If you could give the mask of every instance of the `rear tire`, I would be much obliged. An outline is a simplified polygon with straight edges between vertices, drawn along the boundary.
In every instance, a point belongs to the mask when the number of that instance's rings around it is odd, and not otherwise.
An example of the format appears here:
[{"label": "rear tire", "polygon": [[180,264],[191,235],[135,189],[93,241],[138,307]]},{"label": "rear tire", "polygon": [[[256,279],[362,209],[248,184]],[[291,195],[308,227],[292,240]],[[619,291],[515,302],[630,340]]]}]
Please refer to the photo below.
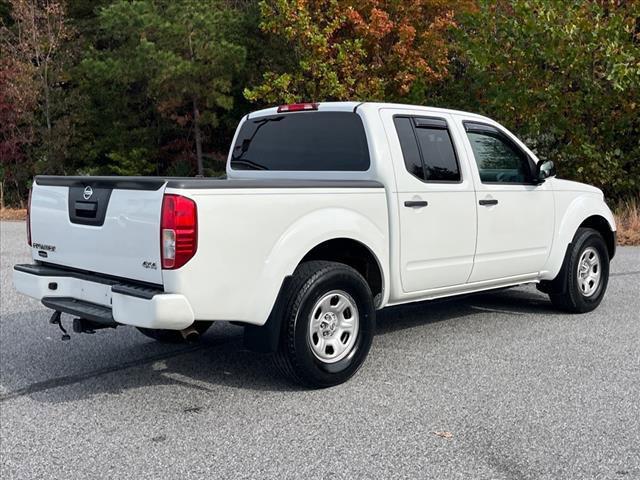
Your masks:
[{"label": "rear tire", "polygon": [[594,310],[601,302],[607,289],[609,273],[609,258],[607,246],[601,234],[592,228],[579,228],[572,243],[572,249],[567,252],[563,266],[564,284],[559,286],[559,291],[549,293],[552,304],[558,309],[573,313],[584,313]]},{"label": "rear tire", "polygon": [[368,355],[375,332],[375,311],[372,294],[366,281],[355,269],[343,264],[325,261],[310,261],[299,266],[294,273],[284,298],[284,314],[279,348],[274,357],[276,366],[287,377],[296,383],[313,388],[323,388],[337,385],[346,381],[356,373]]},{"label": "rear tire", "polygon": [[[187,343],[180,331],[176,330],[157,329],[153,329],[138,327],[136,327],[142,334],[146,336],[162,343],[174,344]],[[195,321],[193,326],[201,336],[208,330],[212,323],[212,322]]]}]

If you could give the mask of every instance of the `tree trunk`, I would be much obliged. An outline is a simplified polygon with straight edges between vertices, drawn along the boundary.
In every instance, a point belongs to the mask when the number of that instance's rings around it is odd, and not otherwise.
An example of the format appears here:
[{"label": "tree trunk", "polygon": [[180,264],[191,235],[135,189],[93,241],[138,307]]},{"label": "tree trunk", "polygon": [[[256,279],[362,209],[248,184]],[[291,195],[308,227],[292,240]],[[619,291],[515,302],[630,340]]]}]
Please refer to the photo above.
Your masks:
[{"label": "tree trunk", "polygon": [[51,124],[50,107],[50,96],[48,80],[48,63],[45,63],[44,70],[43,86],[44,94],[45,106],[44,108],[45,112],[45,116],[48,134],[49,132],[50,134],[52,126]]},{"label": "tree trunk", "polygon": [[24,204],[24,200],[22,195],[21,194],[20,184],[19,184],[18,180],[14,180],[14,182],[18,198],[19,198],[19,208],[23,209],[24,208],[25,208]]},{"label": "tree trunk", "polygon": [[200,127],[200,115],[196,100],[193,98],[193,118],[195,138],[196,147],[197,165],[197,176],[204,176],[203,160],[202,151],[202,139]]}]

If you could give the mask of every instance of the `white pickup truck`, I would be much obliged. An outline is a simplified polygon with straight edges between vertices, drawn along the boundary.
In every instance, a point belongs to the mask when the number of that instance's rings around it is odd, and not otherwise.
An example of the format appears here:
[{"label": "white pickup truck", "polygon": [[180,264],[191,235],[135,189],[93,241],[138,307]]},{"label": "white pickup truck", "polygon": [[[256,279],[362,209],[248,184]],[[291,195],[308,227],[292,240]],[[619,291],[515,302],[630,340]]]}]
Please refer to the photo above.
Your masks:
[{"label": "white pickup truck", "polygon": [[18,291],[35,298],[54,311],[51,322],[60,324],[60,313],[74,315],[74,332],[92,332],[98,328],[132,325],[157,340],[173,341],[196,337],[215,321],[230,321],[245,326],[245,346],[258,351],[273,352],[278,367],[293,380],[316,388],[339,384],[353,375],[366,359],[374,336],[376,310],[394,305],[531,283],[548,293],[554,305],[569,312],[587,312],[599,306],[608,284],[609,262],[616,250],[616,226],[600,190],[591,186],[555,178],[553,162],[542,162],[516,137],[495,121],[471,113],[407,105],[339,102],[284,105],[248,114],[240,123],[227,161],[227,179],[131,177],[81,177],[37,176],[33,184],[27,228],[34,263],[14,266],[14,283]]}]

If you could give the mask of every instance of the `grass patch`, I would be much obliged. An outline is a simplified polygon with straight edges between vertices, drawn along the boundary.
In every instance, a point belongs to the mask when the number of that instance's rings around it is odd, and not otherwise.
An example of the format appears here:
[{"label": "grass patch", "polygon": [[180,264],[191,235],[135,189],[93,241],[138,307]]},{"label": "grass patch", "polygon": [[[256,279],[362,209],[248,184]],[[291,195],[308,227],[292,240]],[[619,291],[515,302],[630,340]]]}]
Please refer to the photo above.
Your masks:
[{"label": "grass patch", "polygon": [[10,220],[17,221],[26,219],[26,209],[4,208],[0,208],[0,220]]},{"label": "grass patch", "polygon": [[618,245],[640,245],[640,197],[623,200],[617,204],[614,209],[614,213],[616,218]]}]

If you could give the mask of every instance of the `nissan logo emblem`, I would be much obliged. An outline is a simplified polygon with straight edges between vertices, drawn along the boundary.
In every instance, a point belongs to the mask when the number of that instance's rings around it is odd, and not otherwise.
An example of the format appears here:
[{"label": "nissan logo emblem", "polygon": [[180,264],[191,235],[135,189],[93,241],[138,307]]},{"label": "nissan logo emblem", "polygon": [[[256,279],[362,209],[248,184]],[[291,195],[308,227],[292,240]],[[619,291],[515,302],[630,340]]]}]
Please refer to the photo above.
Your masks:
[{"label": "nissan logo emblem", "polygon": [[93,190],[91,186],[86,186],[83,193],[83,197],[85,200],[89,200],[93,194]]}]

